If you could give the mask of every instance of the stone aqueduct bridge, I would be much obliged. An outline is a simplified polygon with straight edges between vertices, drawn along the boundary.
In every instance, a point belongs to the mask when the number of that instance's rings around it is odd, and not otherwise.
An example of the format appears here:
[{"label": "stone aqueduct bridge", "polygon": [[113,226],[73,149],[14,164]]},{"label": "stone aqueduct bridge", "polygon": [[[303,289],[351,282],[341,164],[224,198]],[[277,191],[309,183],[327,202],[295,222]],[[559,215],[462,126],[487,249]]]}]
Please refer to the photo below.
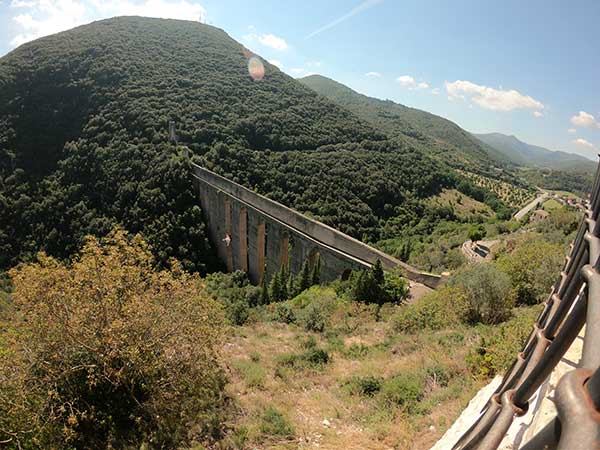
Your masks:
[{"label": "stone aqueduct bridge", "polygon": [[326,225],[301,214],[202,167],[193,164],[193,172],[210,237],[228,271],[241,270],[246,272],[253,283],[260,284],[264,276],[268,279],[286,264],[294,275],[300,271],[305,260],[312,266],[319,258],[321,262],[321,281],[331,281],[353,269],[369,268],[378,258],[386,270],[398,269],[406,278],[434,289],[443,282],[442,277],[420,271],[407,264]]}]

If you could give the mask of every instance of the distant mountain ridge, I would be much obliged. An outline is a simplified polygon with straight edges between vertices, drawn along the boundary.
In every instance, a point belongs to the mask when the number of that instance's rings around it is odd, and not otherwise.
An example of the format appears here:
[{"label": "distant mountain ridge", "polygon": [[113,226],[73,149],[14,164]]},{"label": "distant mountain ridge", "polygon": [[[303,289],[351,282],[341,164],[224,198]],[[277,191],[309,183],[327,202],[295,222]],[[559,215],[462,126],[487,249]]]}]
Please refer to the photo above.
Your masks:
[{"label": "distant mountain ridge", "polygon": [[508,163],[505,156],[495,151],[456,124],[446,119],[428,112],[413,108],[388,100],[383,100],[363,95],[340,83],[320,75],[311,75],[298,80],[302,83],[324,96],[354,113],[362,119],[376,126],[390,136],[403,139],[410,139],[414,145],[433,154],[453,166],[468,169],[475,165],[487,169]]},{"label": "distant mountain ridge", "polygon": [[507,135],[500,133],[494,133],[480,134],[472,133],[475,137],[491,147],[515,164],[525,166],[543,167],[558,170],[573,170],[594,171],[596,167],[596,163],[589,159],[576,154],[559,151],[554,151],[538,146],[526,143],[511,135]]}]

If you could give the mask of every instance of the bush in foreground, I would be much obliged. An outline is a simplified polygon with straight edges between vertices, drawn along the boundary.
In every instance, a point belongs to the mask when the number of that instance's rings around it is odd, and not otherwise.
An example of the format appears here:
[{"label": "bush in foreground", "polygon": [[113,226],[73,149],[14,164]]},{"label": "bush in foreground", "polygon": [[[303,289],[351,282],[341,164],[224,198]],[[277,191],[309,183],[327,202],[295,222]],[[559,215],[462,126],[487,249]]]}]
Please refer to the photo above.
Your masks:
[{"label": "bush in foreground", "polygon": [[497,261],[499,268],[510,276],[512,296],[517,305],[533,305],[545,300],[549,293],[551,287],[555,281],[564,261],[564,249],[562,245],[549,243],[541,241],[524,242],[512,252],[501,255]]},{"label": "bush in foreground", "polygon": [[471,350],[467,358],[467,362],[472,372],[476,375],[491,377],[506,370],[521,349],[532,330],[532,326],[540,312],[541,304],[531,307],[515,308],[514,317],[499,326],[482,328],[478,345]]},{"label": "bush in foreground", "polygon": [[454,276],[449,285],[464,291],[468,302],[467,313],[469,322],[480,322],[486,324],[495,324],[503,321],[510,317],[514,301],[510,293],[510,278],[503,272],[497,269],[493,264],[481,263],[471,265]]},{"label": "bush in foreground", "polygon": [[432,292],[420,299],[416,302],[402,307],[397,314],[392,317],[391,324],[393,331],[398,332],[416,333],[416,332],[427,329],[432,330],[438,330],[443,329],[464,321],[467,314],[468,308],[467,298],[463,291],[457,288],[452,288],[446,287]]},{"label": "bush in foreground", "polygon": [[270,406],[264,412],[261,418],[260,431],[264,437],[273,437],[291,439],[294,435],[294,431],[293,427],[287,418],[274,407]]},{"label": "bush in foreground", "polygon": [[379,399],[383,406],[390,408],[401,407],[410,412],[411,409],[423,398],[425,385],[424,375],[417,371],[412,372],[403,372],[385,380],[381,386],[379,393]]},{"label": "bush in foreground", "polygon": [[145,443],[154,448],[170,448],[196,443],[209,444],[220,438],[227,404],[223,391],[226,379],[218,363],[216,350],[222,335],[224,319],[220,306],[206,295],[200,278],[183,272],[175,263],[170,270],[154,271],[151,253],[139,236],[130,239],[124,231],[115,230],[103,243],[90,237],[73,264],[64,264],[42,254],[35,263],[24,265],[12,271],[16,311],[10,327],[1,324],[0,339],[6,350],[0,353],[0,439],[16,447],[57,448],[124,448]]}]

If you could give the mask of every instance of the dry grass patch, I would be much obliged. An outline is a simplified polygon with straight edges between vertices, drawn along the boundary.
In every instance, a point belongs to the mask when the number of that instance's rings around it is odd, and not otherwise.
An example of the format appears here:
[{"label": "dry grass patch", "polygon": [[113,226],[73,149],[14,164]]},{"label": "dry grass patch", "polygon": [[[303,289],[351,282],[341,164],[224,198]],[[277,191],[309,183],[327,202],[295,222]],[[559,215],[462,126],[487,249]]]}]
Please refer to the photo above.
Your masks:
[{"label": "dry grass patch", "polygon": [[457,216],[463,218],[474,215],[480,215],[486,217],[494,217],[494,211],[489,206],[466,195],[454,189],[444,189],[441,193],[431,199],[431,204],[436,205],[453,207]]},{"label": "dry grass patch", "polygon": [[[262,323],[241,327],[223,348],[225,361],[233,361],[228,391],[238,402],[240,414],[235,426],[246,433],[244,443],[248,448],[275,449],[300,448],[341,449],[425,449],[446,430],[478,386],[465,371],[464,360],[467,350],[463,345],[452,345],[459,339],[447,331],[429,332],[419,335],[389,334],[389,323],[373,321],[353,335],[325,335],[306,332],[298,326],[275,323]],[[260,428],[263,415],[268,408],[273,408],[287,420],[295,433],[283,437],[275,432],[270,435]],[[282,359],[305,354],[311,349],[325,350],[329,358],[325,364],[290,364],[282,370]],[[348,386],[357,379],[369,393],[364,395]],[[255,369],[264,376],[258,384],[253,382]],[[369,385],[369,379],[381,382],[378,387]]]}]

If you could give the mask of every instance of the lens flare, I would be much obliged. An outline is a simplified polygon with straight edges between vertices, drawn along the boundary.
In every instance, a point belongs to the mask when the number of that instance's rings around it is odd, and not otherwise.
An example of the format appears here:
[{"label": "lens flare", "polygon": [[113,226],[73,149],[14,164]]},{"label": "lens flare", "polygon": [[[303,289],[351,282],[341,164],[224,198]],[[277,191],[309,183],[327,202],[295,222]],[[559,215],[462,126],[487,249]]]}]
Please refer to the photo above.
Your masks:
[{"label": "lens flare", "polygon": [[250,75],[254,81],[261,81],[264,77],[265,73],[265,69],[261,59],[253,55],[248,62],[248,71]]}]

